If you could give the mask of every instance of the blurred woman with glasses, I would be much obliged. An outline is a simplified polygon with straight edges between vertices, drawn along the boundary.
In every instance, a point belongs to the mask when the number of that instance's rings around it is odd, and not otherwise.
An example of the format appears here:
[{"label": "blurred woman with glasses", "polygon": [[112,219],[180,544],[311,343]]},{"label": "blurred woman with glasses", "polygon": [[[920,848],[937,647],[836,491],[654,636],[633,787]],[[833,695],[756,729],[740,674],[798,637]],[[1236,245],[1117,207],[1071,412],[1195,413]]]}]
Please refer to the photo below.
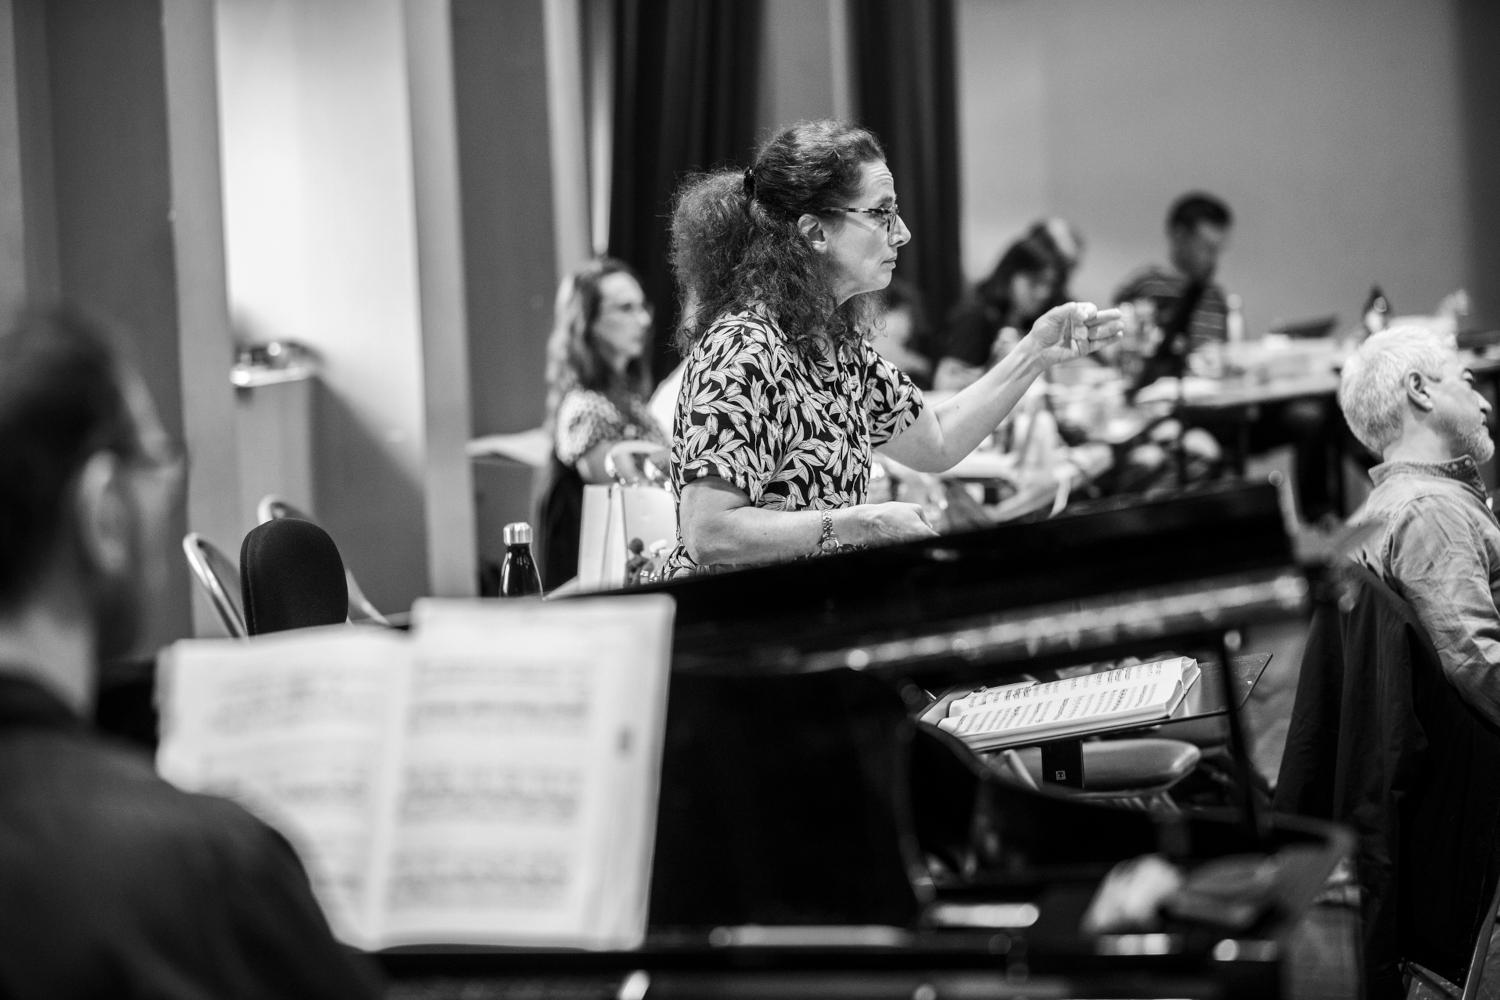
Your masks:
[{"label": "blurred woman with glasses", "polygon": [[935,532],[916,503],[866,503],[872,449],[879,448],[917,471],[940,472],[951,468],[989,434],[1046,366],[1083,355],[1119,335],[1119,315],[1087,304],[1067,304],[1045,314],[1009,356],[965,391],[934,407],[925,406],[920,389],[869,344],[879,305],[869,293],[886,289],[910,233],[899,214],[895,182],[878,139],[862,128],[833,120],[794,124],[766,142],[747,171],[720,170],[690,180],[678,194],[672,222],[672,258],[683,306],[677,341],[687,360],[674,420],[672,478],[678,497],[678,544],[665,565],[669,575],[732,567],[930,536]]},{"label": "blurred woman with glasses", "polygon": [[552,437],[553,455],[538,498],[536,550],[545,589],[550,590],[576,575],[583,484],[609,482],[604,457],[621,441],[644,441],[665,447],[666,438],[645,405],[651,387],[648,354],[652,333],[652,312],[635,271],[619,260],[602,256],[586,263],[561,282],[555,302],[554,323],[547,347],[546,426]]}]

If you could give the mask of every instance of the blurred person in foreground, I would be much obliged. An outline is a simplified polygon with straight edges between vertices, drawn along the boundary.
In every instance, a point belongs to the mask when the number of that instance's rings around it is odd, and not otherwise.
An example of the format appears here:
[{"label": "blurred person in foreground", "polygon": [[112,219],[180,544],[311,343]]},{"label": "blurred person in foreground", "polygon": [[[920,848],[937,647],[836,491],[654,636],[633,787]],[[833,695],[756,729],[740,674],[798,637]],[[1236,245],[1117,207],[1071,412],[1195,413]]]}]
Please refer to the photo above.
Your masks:
[{"label": "blurred person in foreground", "polygon": [[684,308],[677,340],[687,360],[673,434],[672,479],[678,498],[678,544],[665,565],[669,575],[772,562],[860,546],[930,537],[936,533],[916,503],[867,503],[872,449],[879,448],[918,472],[944,472],[980,444],[1047,366],[1089,353],[1120,335],[1119,313],[1073,302],[1045,314],[1004,360],[964,391],[936,406],[926,406],[920,389],[868,343],[878,304],[870,294],[886,288],[910,233],[900,216],[894,179],[877,138],[866,130],[836,120],[791,125],[766,142],[747,171],[721,170],[690,180],[677,195],[672,224],[672,259]]},{"label": "blurred person in foreground", "polygon": [[539,496],[535,547],[545,589],[549,591],[577,575],[583,483],[609,483],[604,458],[621,441],[638,441],[661,446],[664,465],[666,438],[647,406],[651,387],[648,355],[653,329],[653,314],[636,273],[620,260],[601,256],[586,263],[562,280],[555,300],[554,323],[547,347],[546,427],[552,438],[551,461]]},{"label": "blurred person in foreground", "polygon": [[229,801],[181,792],[160,779],[143,753],[93,731],[88,722],[107,665],[141,655],[145,610],[159,597],[174,547],[167,533],[183,487],[183,459],[163,430],[141,378],[118,359],[102,330],[62,314],[35,314],[0,334],[0,900],[0,996],[19,998],[107,997],[357,997],[378,995],[369,968],[333,939],[294,851],[280,835]]},{"label": "blurred person in foreground", "polygon": [[1491,406],[1478,390],[1450,342],[1426,324],[1404,324],[1371,335],[1344,364],[1338,399],[1352,433],[1382,461],[1371,470],[1373,489],[1350,523],[1375,523],[1379,530],[1355,554],[1411,605],[1435,646],[1445,673],[1462,697],[1491,724],[1500,727],[1500,615],[1495,597],[1500,586],[1500,530],[1478,467],[1493,458],[1494,446],[1488,423]]},{"label": "blurred person in foreground", "polygon": [[[1134,305],[1136,314],[1151,318],[1160,333],[1160,342],[1147,346],[1142,371],[1130,393],[1163,376],[1205,375],[1213,378],[1223,374],[1223,346],[1228,340],[1228,299],[1217,279],[1218,264],[1231,236],[1234,219],[1228,204],[1206,192],[1190,192],[1179,197],[1169,208],[1166,221],[1169,266],[1150,265],[1135,272],[1114,292],[1113,303]],[[1296,501],[1302,519],[1309,523],[1324,522],[1343,514],[1335,508],[1332,477],[1340,475],[1330,410],[1322,400],[1302,398],[1263,405],[1249,427],[1249,452],[1258,453],[1290,443],[1294,450]],[[1219,443],[1218,452],[1239,435],[1239,426],[1231,421],[1198,421]]]},{"label": "blurred person in foreground", "polygon": [[1016,346],[1025,332],[1048,308],[1060,283],[1064,264],[1050,239],[1030,235],[1012,244],[1004,251],[989,276],[977,284],[947,316],[942,351],[933,380],[935,390],[954,391],[970,385]]}]

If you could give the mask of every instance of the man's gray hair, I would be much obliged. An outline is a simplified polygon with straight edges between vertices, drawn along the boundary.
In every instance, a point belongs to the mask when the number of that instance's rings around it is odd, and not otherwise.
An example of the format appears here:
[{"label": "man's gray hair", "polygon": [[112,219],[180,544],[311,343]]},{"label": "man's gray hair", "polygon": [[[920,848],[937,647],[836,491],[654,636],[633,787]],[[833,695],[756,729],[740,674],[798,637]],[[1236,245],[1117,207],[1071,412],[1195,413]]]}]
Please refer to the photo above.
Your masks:
[{"label": "man's gray hair", "polygon": [[1401,436],[1406,405],[1405,378],[1415,370],[1432,377],[1456,354],[1451,341],[1428,325],[1409,321],[1371,335],[1344,364],[1338,392],[1338,401],[1350,428],[1357,439],[1378,456]]}]

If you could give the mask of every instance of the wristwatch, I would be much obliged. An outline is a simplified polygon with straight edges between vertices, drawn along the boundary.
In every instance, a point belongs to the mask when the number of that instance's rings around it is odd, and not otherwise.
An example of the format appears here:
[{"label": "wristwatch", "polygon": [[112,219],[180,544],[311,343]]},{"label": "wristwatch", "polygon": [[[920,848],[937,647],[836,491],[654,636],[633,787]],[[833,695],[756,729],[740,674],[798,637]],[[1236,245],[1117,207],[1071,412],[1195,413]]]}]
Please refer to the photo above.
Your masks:
[{"label": "wristwatch", "polygon": [[831,512],[827,510],[821,510],[822,532],[818,544],[818,551],[825,554],[834,552],[840,549],[843,543],[839,539],[835,531]]}]

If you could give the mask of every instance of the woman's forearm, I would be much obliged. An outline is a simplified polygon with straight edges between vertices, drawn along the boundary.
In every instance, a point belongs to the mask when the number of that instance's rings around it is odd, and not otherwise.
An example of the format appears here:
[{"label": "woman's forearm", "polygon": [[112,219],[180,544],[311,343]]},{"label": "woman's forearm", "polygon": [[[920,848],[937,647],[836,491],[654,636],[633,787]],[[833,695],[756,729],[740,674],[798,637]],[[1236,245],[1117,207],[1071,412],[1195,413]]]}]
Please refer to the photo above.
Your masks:
[{"label": "woman's forearm", "polygon": [[[818,551],[823,532],[822,512],[814,510],[780,511],[744,506],[732,509],[700,512],[694,517],[684,510],[681,520],[684,547],[698,565],[763,563],[805,556]],[[843,509],[828,512],[833,519],[836,533],[848,512]]]},{"label": "woman's forearm", "polygon": [[1025,340],[971,385],[943,401],[925,410],[917,422],[881,449],[903,464],[922,472],[942,472],[951,468],[976,448],[1011,411],[1045,368],[1040,357]]},{"label": "woman's forearm", "polygon": [[684,547],[697,565],[768,563],[810,555],[823,549],[825,513],[832,527],[832,536],[840,545],[871,546],[927,537],[936,534],[919,505],[902,502],[888,502],[822,510],[782,511],[751,507],[745,494],[721,479],[705,478],[686,485],[679,504],[679,521]]}]

